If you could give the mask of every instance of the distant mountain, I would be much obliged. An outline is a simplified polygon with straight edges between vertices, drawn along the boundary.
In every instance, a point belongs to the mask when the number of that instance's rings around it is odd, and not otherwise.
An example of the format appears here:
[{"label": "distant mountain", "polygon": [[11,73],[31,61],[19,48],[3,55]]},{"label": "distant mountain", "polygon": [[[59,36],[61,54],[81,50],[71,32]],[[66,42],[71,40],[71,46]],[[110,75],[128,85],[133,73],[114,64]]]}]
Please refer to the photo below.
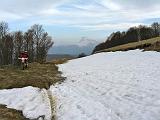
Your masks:
[{"label": "distant mountain", "polygon": [[100,43],[95,40],[88,39],[86,38],[82,38],[78,43],[71,45],[63,45],[53,46],[49,52],[49,53],[56,54],[64,54],[75,55],[79,55],[80,53],[84,53],[88,55],[91,54],[96,45],[97,45]]},{"label": "distant mountain", "polygon": [[98,44],[99,44],[99,42],[95,40],[85,38],[84,36],[78,43],[78,46],[82,47],[87,46],[94,46]]}]

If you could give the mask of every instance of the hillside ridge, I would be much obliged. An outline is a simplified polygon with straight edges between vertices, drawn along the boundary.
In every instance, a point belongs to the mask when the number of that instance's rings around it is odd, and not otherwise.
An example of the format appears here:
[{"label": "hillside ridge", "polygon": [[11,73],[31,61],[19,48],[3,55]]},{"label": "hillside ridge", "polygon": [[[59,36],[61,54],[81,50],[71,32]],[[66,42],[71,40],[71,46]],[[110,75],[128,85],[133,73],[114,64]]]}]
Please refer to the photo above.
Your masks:
[{"label": "hillside ridge", "polygon": [[113,51],[111,52],[120,51],[124,51],[138,49],[143,49],[147,51],[158,51],[159,53],[160,49],[160,37],[156,37],[154,38],[153,38],[141,41],[131,43],[120,45],[106,49],[105,49],[98,51],[97,51],[93,53],[105,52],[109,52]]}]

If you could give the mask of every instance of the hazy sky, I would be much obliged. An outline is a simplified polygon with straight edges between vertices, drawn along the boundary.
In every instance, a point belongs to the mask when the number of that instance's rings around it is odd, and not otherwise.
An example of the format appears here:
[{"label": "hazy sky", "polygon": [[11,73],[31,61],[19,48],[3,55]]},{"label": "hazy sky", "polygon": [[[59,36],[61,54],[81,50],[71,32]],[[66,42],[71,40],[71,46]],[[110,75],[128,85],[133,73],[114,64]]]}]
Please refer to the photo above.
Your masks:
[{"label": "hazy sky", "polygon": [[1,0],[0,11],[0,21],[4,21],[8,22],[11,31],[18,30],[25,30],[35,23],[42,24],[47,32],[53,37],[56,43],[70,43],[79,41],[82,37],[86,37],[90,39],[101,40],[99,41],[104,41],[108,35],[112,32],[119,30],[125,30],[132,26],[136,26],[140,24],[144,24],[146,25],[150,24],[154,21],[159,21],[160,15],[160,0],[5,0]]}]

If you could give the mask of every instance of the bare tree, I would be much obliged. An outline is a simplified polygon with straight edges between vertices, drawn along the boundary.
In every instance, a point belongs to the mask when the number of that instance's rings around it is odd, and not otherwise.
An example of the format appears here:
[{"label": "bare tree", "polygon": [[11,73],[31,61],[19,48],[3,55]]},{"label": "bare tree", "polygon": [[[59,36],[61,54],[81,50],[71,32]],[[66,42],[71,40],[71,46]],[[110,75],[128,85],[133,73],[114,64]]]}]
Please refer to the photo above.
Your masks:
[{"label": "bare tree", "polygon": [[6,41],[5,37],[7,34],[9,30],[8,28],[8,24],[5,22],[1,22],[0,25],[0,65],[3,65],[5,60],[4,61],[5,49],[5,42],[6,44],[5,39]]},{"label": "bare tree", "polygon": [[46,59],[47,53],[50,47],[52,47],[53,44],[52,39],[49,35],[48,37],[48,33],[44,31],[43,27],[41,26],[43,25],[40,25],[36,24],[31,27],[31,28],[33,32],[34,36],[35,47],[36,59],[37,62],[41,62],[41,63],[45,61]]},{"label": "bare tree", "polygon": [[160,35],[160,26],[158,22],[154,22],[151,26],[154,31],[154,36],[157,37]]},{"label": "bare tree", "polygon": [[34,53],[35,50],[34,45],[35,47],[34,42],[34,35],[33,30],[31,30],[29,29],[26,33],[25,31],[24,38],[24,47],[25,51],[28,51],[29,58],[29,62],[33,62],[34,61],[34,57],[35,51]]},{"label": "bare tree", "polygon": [[42,39],[43,34],[44,32],[44,28],[43,30],[42,25],[41,25],[36,24],[32,26],[31,29],[33,32],[34,41],[35,45],[35,51],[36,61],[39,61],[40,57],[39,55],[40,53],[40,42]]},{"label": "bare tree", "polygon": [[14,45],[14,64],[18,65],[19,63],[18,56],[19,58],[19,53],[24,50],[24,42],[23,35],[22,31],[18,31],[13,33]]},{"label": "bare tree", "polygon": [[12,60],[13,56],[12,53],[13,55],[13,46],[14,48],[13,43],[13,38],[11,34],[9,34],[5,36],[4,39],[5,42],[4,43],[5,46],[3,50],[3,55],[4,63],[3,64],[5,65],[12,64],[13,60],[12,62],[13,58]]}]

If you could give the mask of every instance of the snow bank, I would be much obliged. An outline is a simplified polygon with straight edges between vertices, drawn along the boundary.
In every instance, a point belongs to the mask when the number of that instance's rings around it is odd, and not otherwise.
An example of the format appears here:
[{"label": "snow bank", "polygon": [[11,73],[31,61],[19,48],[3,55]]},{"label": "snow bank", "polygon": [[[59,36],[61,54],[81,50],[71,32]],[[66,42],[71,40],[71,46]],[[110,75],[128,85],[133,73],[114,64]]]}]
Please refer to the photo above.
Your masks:
[{"label": "snow bank", "polygon": [[154,52],[142,52],[139,50],[132,50],[134,51],[123,52],[119,52],[101,53],[80,59],[72,60],[65,64],[59,65],[59,70],[63,72],[63,75],[67,78],[65,82],[57,85],[50,88],[53,94],[57,96],[57,116],[58,120],[159,120],[160,118],[160,57],[160,53]]},{"label": "snow bank", "polygon": [[33,119],[40,117],[40,116],[45,117],[45,120],[51,120],[51,114],[50,103],[49,99],[47,95],[47,91],[44,89],[40,90],[42,89],[31,87],[26,87],[24,88],[19,88],[7,90],[0,90],[0,104],[4,104],[7,105],[8,108],[13,108],[19,110],[21,110],[23,112],[24,116],[28,118]]}]

